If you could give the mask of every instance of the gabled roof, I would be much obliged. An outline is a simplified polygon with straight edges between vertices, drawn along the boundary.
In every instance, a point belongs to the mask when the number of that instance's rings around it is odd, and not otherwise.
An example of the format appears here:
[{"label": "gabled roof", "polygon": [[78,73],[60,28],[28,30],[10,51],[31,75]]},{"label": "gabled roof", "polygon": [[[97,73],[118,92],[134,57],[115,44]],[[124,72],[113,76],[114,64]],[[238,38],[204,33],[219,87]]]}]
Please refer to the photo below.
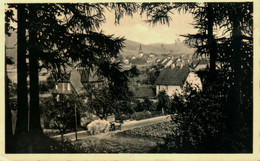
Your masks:
[{"label": "gabled roof", "polygon": [[151,98],[155,98],[155,94],[152,89],[153,88],[147,87],[141,87],[137,89],[134,93],[135,97],[138,98],[145,98],[143,97]]},{"label": "gabled roof", "polygon": [[172,69],[170,67],[166,68],[160,72],[160,73],[157,79],[156,80],[155,84],[158,85],[167,85],[182,86],[184,83],[187,77],[190,72],[190,70],[188,66],[184,66],[183,68],[179,69],[176,68]]},{"label": "gabled roof", "polygon": [[196,66],[197,65],[202,65],[209,64],[209,60],[205,59],[201,59],[203,60],[195,60],[191,63]]},{"label": "gabled roof", "polygon": [[90,69],[78,69],[79,73],[80,73],[81,77],[80,79],[82,83],[91,82],[89,83],[93,82],[97,82],[101,81],[101,76],[100,78],[97,74],[97,71],[96,70],[94,71]]},{"label": "gabled roof", "polygon": [[86,90],[85,90],[83,85],[81,81],[82,77],[81,79],[81,74],[78,70],[74,69],[71,71],[70,82],[75,89],[75,90],[78,94],[82,94],[86,93]]}]

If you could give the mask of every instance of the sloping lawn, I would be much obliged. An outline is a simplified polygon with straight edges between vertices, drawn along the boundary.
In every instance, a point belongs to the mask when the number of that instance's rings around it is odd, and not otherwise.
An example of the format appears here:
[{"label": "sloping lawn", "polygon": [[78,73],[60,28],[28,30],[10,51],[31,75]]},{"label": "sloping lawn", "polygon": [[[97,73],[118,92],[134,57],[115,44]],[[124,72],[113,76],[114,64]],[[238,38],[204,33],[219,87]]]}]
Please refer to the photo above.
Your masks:
[{"label": "sloping lawn", "polygon": [[89,137],[73,142],[89,153],[153,153],[156,148],[159,144],[164,144],[164,140],[168,134],[174,134],[175,126],[170,122],[165,122],[163,123],[159,123],[147,126],[121,132],[115,133],[105,134],[97,136]]}]

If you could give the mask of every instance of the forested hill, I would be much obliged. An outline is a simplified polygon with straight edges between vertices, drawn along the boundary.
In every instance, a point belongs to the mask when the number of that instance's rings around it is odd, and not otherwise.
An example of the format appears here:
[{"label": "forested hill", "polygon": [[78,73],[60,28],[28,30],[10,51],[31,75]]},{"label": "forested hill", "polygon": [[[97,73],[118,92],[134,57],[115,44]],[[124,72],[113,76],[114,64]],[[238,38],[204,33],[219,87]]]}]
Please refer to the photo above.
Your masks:
[{"label": "forested hill", "polygon": [[141,43],[129,40],[126,40],[124,44],[125,46],[122,53],[123,56],[128,56],[137,55],[139,50],[140,45],[140,43],[142,47],[142,51],[145,53],[152,53],[160,55],[163,54],[171,54],[175,55],[184,54],[193,54],[194,50],[195,49],[190,48],[182,42],[175,43],[171,44],[165,44],[161,43],[151,44],[145,45]]}]

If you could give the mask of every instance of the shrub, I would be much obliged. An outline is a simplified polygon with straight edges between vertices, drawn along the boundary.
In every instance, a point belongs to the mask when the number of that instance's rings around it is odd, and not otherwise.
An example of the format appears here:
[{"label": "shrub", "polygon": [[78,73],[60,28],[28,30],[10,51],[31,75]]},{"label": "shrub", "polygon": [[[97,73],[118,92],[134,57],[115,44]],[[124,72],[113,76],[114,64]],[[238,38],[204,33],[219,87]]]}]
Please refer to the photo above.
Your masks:
[{"label": "shrub", "polygon": [[152,113],[149,111],[144,111],[140,112],[135,112],[131,115],[131,119],[134,120],[140,120],[150,118],[152,117]]},{"label": "shrub", "polygon": [[[175,96],[171,101],[169,110],[176,114],[176,116],[172,118],[174,124],[178,125],[177,128],[178,133],[175,135],[169,135],[165,140],[165,145],[159,145],[158,152],[179,152],[183,153],[192,152],[232,152],[246,152],[250,151],[250,143],[243,140],[250,140],[250,132],[248,129],[247,133],[240,133],[242,130],[247,128],[246,123],[241,124],[243,119],[237,118],[237,122],[240,119],[240,124],[238,125],[234,117],[234,110],[232,107],[232,92],[226,89],[230,88],[225,76],[219,76],[213,81],[205,81],[203,87],[203,91],[198,93],[187,86],[182,95]],[[241,127],[241,130],[233,134],[234,126],[239,126]],[[240,117],[244,114],[240,112]],[[240,109],[234,109],[239,112]]]},{"label": "shrub", "polygon": [[[64,134],[69,131],[71,131],[75,129],[75,113],[74,109],[75,105],[75,100],[65,95],[60,95],[59,98],[60,99],[58,102],[53,98],[49,98],[42,101],[40,105],[41,105],[41,116],[45,122],[44,124],[49,128],[55,128],[59,129],[62,139]],[[80,121],[79,114],[77,110],[77,121],[79,127]]]}]

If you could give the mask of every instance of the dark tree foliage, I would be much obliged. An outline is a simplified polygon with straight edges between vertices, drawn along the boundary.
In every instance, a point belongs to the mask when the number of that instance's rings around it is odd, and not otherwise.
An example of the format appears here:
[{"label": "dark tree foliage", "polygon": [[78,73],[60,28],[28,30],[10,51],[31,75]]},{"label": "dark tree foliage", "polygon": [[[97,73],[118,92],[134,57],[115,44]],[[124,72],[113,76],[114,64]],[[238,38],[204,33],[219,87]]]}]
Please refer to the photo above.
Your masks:
[{"label": "dark tree foliage", "polygon": [[[167,2],[169,3],[142,3],[141,6],[141,15],[145,14],[146,12],[147,19],[146,21],[147,23],[155,25],[159,23],[162,24],[170,25],[170,21],[172,20],[171,15],[175,13],[173,12],[176,10],[179,12],[183,11],[184,12],[193,10],[198,5],[195,3],[173,3]],[[175,21],[174,19],[173,21]]]},{"label": "dark tree foliage", "polygon": [[156,111],[156,107],[157,108],[149,98],[145,97],[144,96],[143,101],[137,101],[137,105],[135,111],[136,112],[148,111],[153,112],[151,111]]},{"label": "dark tree foliage", "polygon": [[[223,152],[226,147],[223,134],[221,130],[224,128],[225,129],[226,112],[225,106],[226,108],[227,98],[223,95],[227,95],[226,91],[221,92],[217,90],[211,90],[217,88],[222,88],[226,85],[222,80],[222,84],[220,83],[220,79],[218,79],[218,83],[214,83],[213,86],[211,81],[210,84],[206,83],[203,85],[212,85],[207,88],[201,92],[193,91],[192,88],[186,87],[183,95],[175,96],[171,101],[170,109],[175,115],[172,116],[172,120],[174,124],[178,125],[176,131],[178,135],[170,136],[166,139],[166,146],[160,150],[163,152],[176,152],[180,153],[195,152]],[[206,75],[209,77],[209,74]]]},{"label": "dark tree foliage", "polygon": [[166,113],[170,113],[169,108],[170,110],[170,98],[166,93],[165,91],[161,91],[161,93],[160,91],[157,97],[158,101],[157,107],[157,111],[165,111]]},{"label": "dark tree foliage", "polygon": [[[79,106],[75,103],[75,99],[77,99],[71,96],[73,95],[59,95],[58,98],[58,102],[55,98],[55,97],[51,99],[46,99],[41,102],[41,112],[42,118],[49,121],[47,123],[53,122],[54,123],[52,128],[58,129],[61,135],[61,139],[65,139],[63,138],[64,134],[65,134],[70,131],[75,130],[75,112],[74,110],[76,105],[76,109]],[[79,116],[76,117],[79,118]],[[79,119],[78,122],[79,124]]]},{"label": "dark tree foliage", "polygon": [[206,4],[195,6],[197,7],[190,12],[194,15],[195,24],[194,22],[194,28],[198,28],[198,33],[196,34],[190,34],[187,36],[186,43],[193,47],[194,48],[196,48],[195,55],[199,55],[200,56],[205,55],[210,56],[210,70],[212,74],[213,78],[214,77],[216,70],[216,59],[217,55],[216,42],[213,29],[217,24],[218,15],[216,7],[219,3],[204,3]]},{"label": "dark tree foliage", "polygon": [[[243,2],[241,3],[183,3],[179,4],[165,3],[144,3],[142,12],[147,13],[149,23],[155,23],[168,24],[170,19],[169,17],[173,10],[183,11],[187,11],[193,14],[195,22],[194,27],[198,29],[198,33],[193,35],[187,35],[186,43],[196,48],[195,54],[200,55],[210,55],[210,72],[201,73],[203,84],[203,92],[199,94],[192,94],[184,99],[174,98],[172,110],[176,109],[177,116],[177,123],[180,123],[180,129],[183,133],[176,139],[169,137],[168,148],[175,152],[252,152],[252,131],[253,90],[253,78],[252,80],[253,65],[253,3],[249,2]],[[223,123],[222,126],[212,120],[222,115],[219,121]],[[215,32],[215,29],[224,31],[220,34]],[[192,96],[192,100],[196,100],[196,104],[194,101],[186,102]],[[211,126],[217,129],[212,131]],[[208,114],[204,116],[204,113]]]},{"label": "dark tree foliage", "polygon": [[106,119],[106,117],[110,114],[118,114],[116,115],[124,114],[128,114],[133,112],[133,111],[130,107],[132,106],[131,103],[133,100],[133,94],[131,90],[129,89],[128,84],[129,78],[137,76],[139,74],[138,69],[134,66],[130,69],[122,72],[122,70],[119,64],[105,64],[100,68],[104,68],[102,72],[103,77],[107,80],[107,83],[103,83],[100,88],[88,88],[89,93],[88,98],[89,101],[87,107],[90,111],[94,113],[102,119]]},{"label": "dark tree foliage", "polygon": [[153,71],[149,72],[148,71],[147,78],[148,83],[154,85],[156,80],[160,73],[160,71],[159,67],[155,66],[151,68],[154,69]]},{"label": "dark tree foliage", "polygon": [[[125,14],[128,15],[136,11],[135,5],[131,3],[110,4],[106,3],[90,4],[87,3],[83,4],[25,4],[22,6],[25,11],[24,17],[26,21],[25,27],[29,30],[29,41],[32,43],[23,42],[30,51],[29,57],[31,57],[30,66],[29,64],[32,82],[31,86],[36,87],[38,84],[38,70],[42,68],[46,68],[54,73],[55,79],[57,80],[66,72],[66,66],[71,65],[72,62],[81,61],[89,68],[100,67],[100,73],[104,73],[104,66],[112,64],[111,59],[117,56],[123,46],[123,38],[115,38],[111,35],[105,35],[101,32],[99,30],[101,23],[105,22],[104,12],[106,9],[113,10],[115,9],[116,21],[118,23],[120,18]],[[36,101],[34,102],[32,107],[37,110],[37,97],[37,89],[31,88],[32,97],[35,97]],[[12,7],[18,7],[21,5],[12,5]],[[41,65],[37,64],[40,60]],[[122,9],[119,12],[118,9]],[[116,67],[118,64],[114,64]]]},{"label": "dark tree foliage", "polygon": [[[119,72],[117,63],[113,63],[112,59],[117,57],[123,46],[124,38],[113,37],[113,35],[105,35],[100,29],[101,24],[106,20],[104,14],[105,10],[114,11],[115,15],[115,23],[119,23],[119,20],[125,15],[130,15],[138,10],[136,3],[87,3],[81,4],[75,3],[71,4],[65,3],[45,3],[43,4],[9,4],[9,7],[18,10],[18,16],[17,20],[18,24],[18,70],[18,118],[17,129],[21,129],[21,131],[26,132],[28,128],[27,116],[28,112],[27,95],[27,86],[26,77],[28,72],[30,77],[30,105],[31,109],[30,116],[30,131],[36,130],[41,131],[40,123],[39,106],[38,71],[44,68],[51,72],[56,80],[60,80],[66,73],[66,68],[76,62],[80,61],[88,67],[92,69],[97,67],[100,74],[104,74],[107,69],[114,70],[105,76],[111,79],[112,84],[117,86],[124,85],[125,76]],[[12,11],[7,11],[7,17],[6,30],[10,29],[9,20],[12,19]],[[30,60],[28,64],[26,64],[27,55]],[[121,74],[117,77],[113,76],[116,73]],[[122,76],[118,81],[113,79],[118,78]],[[30,67],[28,71],[27,65]]]},{"label": "dark tree foliage", "polygon": [[[14,139],[12,135],[12,129],[11,110],[11,106],[12,102],[9,101],[9,97],[14,95],[17,91],[16,92],[16,88],[11,85],[11,81],[8,77],[7,72],[7,64],[11,65],[14,64],[13,60],[14,59],[6,55],[6,52],[5,54],[5,131],[6,141],[6,145],[5,147],[6,151],[12,151],[13,148],[14,150],[14,145],[12,142],[13,138]],[[11,21],[14,21],[13,16],[14,15],[12,10],[6,10],[5,13],[5,35],[7,36],[11,36],[10,32],[8,31],[13,30],[15,29],[10,25]],[[5,45],[5,53],[7,48]]]}]

